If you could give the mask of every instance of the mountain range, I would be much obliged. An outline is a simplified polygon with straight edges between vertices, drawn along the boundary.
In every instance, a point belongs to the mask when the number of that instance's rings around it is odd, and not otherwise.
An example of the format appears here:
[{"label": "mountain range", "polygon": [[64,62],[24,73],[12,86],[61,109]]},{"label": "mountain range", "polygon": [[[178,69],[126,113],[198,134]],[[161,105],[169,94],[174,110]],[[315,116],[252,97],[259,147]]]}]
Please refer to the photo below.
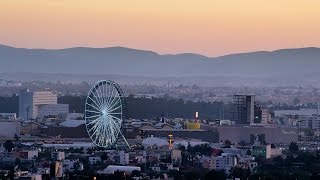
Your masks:
[{"label": "mountain range", "polygon": [[48,49],[36,49],[16,48],[3,45],[0,45],[0,73],[20,73],[22,72],[63,74],[102,75],[108,74],[132,77],[134,76],[171,78],[193,78],[198,77],[215,78],[219,77],[238,78],[253,78],[257,81],[265,79],[278,81],[282,81],[307,82],[311,85],[315,83],[319,85],[320,76],[320,48],[313,47],[294,49],[284,49],[272,51],[263,51],[235,54],[228,55],[217,57],[207,57],[202,55],[189,53],[164,55],[161,55],[155,52],[121,47],[95,48],[80,47],[54,50]]}]

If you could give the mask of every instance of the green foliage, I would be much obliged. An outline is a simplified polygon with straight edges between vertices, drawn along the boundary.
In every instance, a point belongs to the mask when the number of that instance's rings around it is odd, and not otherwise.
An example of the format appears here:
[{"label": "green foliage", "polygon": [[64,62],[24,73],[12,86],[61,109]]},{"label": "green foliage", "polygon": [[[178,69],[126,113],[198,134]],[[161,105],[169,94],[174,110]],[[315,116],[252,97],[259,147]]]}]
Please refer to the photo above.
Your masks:
[{"label": "green foliage", "polygon": [[228,140],[225,140],[224,144],[224,148],[230,148],[232,143],[231,142],[231,141],[227,139]]},{"label": "green foliage", "polygon": [[87,149],[87,154],[92,154],[93,152],[92,148],[88,148],[90,149]]},{"label": "green foliage", "polygon": [[179,171],[175,170],[171,170],[168,172],[168,176],[174,178],[175,180],[179,180],[182,179],[182,173]]},{"label": "green foliage", "polygon": [[134,170],[133,172],[132,170],[131,176],[134,177],[140,177],[141,175],[140,171]]},{"label": "green foliage", "polygon": [[293,142],[291,142],[289,146],[289,150],[291,153],[295,153],[299,151],[299,147],[298,147],[297,143]]},{"label": "green foliage", "polygon": [[258,168],[258,172],[254,175],[255,179],[263,178],[268,179],[311,179],[311,177],[318,177],[318,173],[320,168],[320,153],[314,153],[297,151],[294,155],[290,154],[287,155],[287,158],[283,159],[282,157],[275,157],[272,161],[267,163],[261,162]]},{"label": "green foliage", "polygon": [[212,170],[206,174],[204,178],[206,180],[214,180],[212,179],[217,180],[225,180],[227,177],[224,171],[220,171]]},{"label": "green foliage", "polygon": [[191,145],[189,149],[188,147],[188,152],[192,154],[196,154],[196,153],[201,155],[205,155],[207,156],[211,155],[211,151],[212,149],[209,144],[200,144],[202,145],[197,145],[193,147]]},{"label": "green foliage", "polygon": [[9,152],[11,152],[13,150],[14,146],[13,142],[10,140],[6,140],[8,141],[5,141],[4,145],[3,145],[5,149]]},{"label": "green foliage", "polygon": [[231,145],[231,141],[227,139],[227,141],[226,139],[224,143],[226,146],[230,146]]},{"label": "green foliage", "polygon": [[231,172],[229,176],[233,178],[236,178],[245,179],[249,178],[251,173],[250,174],[250,169],[244,169],[239,167],[235,167],[231,169]]},{"label": "green foliage", "polygon": [[[201,112],[201,116],[204,118],[213,119],[219,118],[220,112],[221,107],[225,108],[225,112],[231,112],[232,104],[224,104],[220,102],[206,103],[208,102],[185,102],[180,99],[158,98],[151,98],[153,99],[145,98],[135,98],[130,94],[126,99],[128,112],[127,113],[128,118],[155,118],[160,117],[164,114],[170,118],[176,117],[189,118],[194,118],[194,112]],[[58,98],[58,103],[64,103],[69,104],[70,111],[80,112],[84,112],[84,106],[86,97],[63,96]],[[225,118],[230,119],[232,118],[232,114],[225,114]]]},{"label": "green foliage", "polygon": [[248,145],[247,144],[244,140],[241,140],[239,143],[239,145],[244,146]]}]

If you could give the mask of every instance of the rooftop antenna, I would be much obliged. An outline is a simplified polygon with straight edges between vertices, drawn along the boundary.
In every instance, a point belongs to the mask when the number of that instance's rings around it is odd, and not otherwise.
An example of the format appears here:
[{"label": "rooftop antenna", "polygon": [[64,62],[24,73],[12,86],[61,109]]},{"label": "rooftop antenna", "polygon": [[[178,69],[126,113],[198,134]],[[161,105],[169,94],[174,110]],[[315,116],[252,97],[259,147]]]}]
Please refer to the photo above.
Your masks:
[{"label": "rooftop antenna", "polygon": [[316,118],[318,125],[318,131],[320,127],[319,118],[319,101],[317,104],[317,114]]},{"label": "rooftop antenna", "polygon": [[222,109],[222,116],[223,120],[225,120],[225,116],[224,107]]}]

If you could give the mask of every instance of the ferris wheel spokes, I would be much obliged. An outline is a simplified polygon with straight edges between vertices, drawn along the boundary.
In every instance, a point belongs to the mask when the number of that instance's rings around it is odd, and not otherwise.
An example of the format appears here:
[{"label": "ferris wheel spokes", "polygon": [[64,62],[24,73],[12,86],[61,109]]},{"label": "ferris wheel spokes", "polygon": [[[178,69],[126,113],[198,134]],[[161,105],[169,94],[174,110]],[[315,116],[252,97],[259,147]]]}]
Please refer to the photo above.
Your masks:
[{"label": "ferris wheel spokes", "polygon": [[125,112],[124,100],[122,92],[118,85],[111,81],[99,81],[93,85],[88,94],[85,105],[85,118],[87,131],[90,138],[95,145],[102,147],[108,147],[112,145],[117,141],[119,134],[121,135],[127,145],[129,146],[121,131],[121,127],[125,117],[124,110]]}]

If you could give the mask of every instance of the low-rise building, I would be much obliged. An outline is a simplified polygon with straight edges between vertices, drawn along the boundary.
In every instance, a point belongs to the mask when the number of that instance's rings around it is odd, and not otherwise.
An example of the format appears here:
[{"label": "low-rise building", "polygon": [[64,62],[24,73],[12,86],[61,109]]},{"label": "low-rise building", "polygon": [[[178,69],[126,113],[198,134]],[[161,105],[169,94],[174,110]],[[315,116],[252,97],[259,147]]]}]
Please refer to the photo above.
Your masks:
[{"label": "low-rise building", "polygon": [[52,152],[51,154],[51,158],[55,160],[61,161],[65,159],[65,153],[60,151],[55,151],[57,152]]},{"label": "low-rise building", "polygon": [[119,164],[122,165],[128,165],[129,163],[129,153],[127,153],[123,151],[119,151]]},{"label": "low-rise building", "polygon": [[252,148],[252,156],[257,157],[263,157],[261,158],[267,159],[271,158],[271,145],[253,145]]},{"label": "low-rise building", "polygon": [[141,168],[140,167],[132,166],[121,166],[109,165],[108,167],[102,170],[98,170],[97,173],[100,174],[114,174],[116,172],[122,172],[130,174],[131,173],[134,171],[141,171]]},{"label": "low-rise building", "polygon": [[98,163],[99,162],[103,161],[101,159],[101,157],[97,156],[92,156],[90,157],[89,158],[89,164],[93,165]]},{"label": "low-rise building", "polygon": [[19,136],[20,134],[20,121],[12,119],[0,119],[0,137],[15,137],[16,135]]},{"label": "low-rise building", "polygon": [[213,169],[218,170],[222,170],[228,173],[231,169],[237,165],[237,160],[236,156],[228,153],[223,153],[219,156],[215,156],[217,157],[211,156],[203,156],[201,159],[202,167],[208,169],[212,170]]},{"label": "low-rise building", "polygon": [[23,161],[31,161],[35,160],[38,156],[38,152],[40,151],[34,150],[24,150],[19,152],[19,156],[22,162]]}]

